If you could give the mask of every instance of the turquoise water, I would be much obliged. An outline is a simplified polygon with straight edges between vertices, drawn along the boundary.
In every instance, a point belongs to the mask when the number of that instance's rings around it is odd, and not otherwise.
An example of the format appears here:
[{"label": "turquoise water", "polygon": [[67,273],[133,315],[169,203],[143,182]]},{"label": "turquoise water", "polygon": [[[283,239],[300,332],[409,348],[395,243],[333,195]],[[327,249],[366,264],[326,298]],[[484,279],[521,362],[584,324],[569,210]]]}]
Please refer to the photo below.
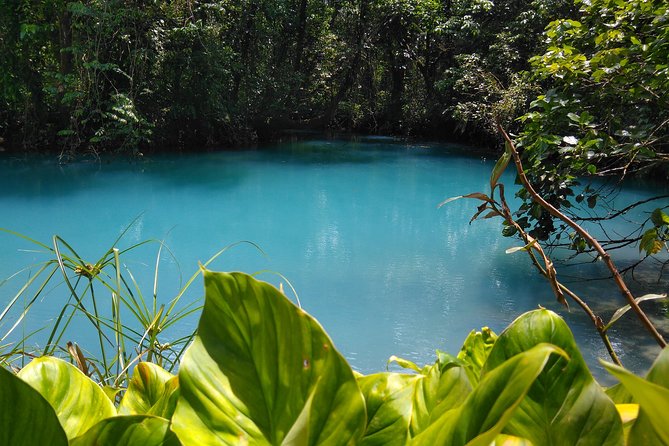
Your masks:
[{"label": "turquoise water", "polygon": [[[448,197],[487,189],[493,161],[450,145],[408,145],[386,139],[361,141],[314,141],[289,143],[255,150],[150,157],[139,161],[81,162],[60,166],[51,159],[0,159],[0,227],[12,229],[49,244],[54,233],[71,243],[83,258],[96,261],[129,224],[133,223],[118,245],[123,248],[146,239],[163,239],[174,255],[161,254],[159,298],[166,303],[180,286],[179,274],[185,279],[218,250],[236,241],[249,240],[263,249],[264,255],[250,245],[238,245],[214,262],[213,269],[251,272],[269,270],[283,274],[297,291],[301,305],[321,322],[340,351],[363,373],[383,370],[392,354],[423,364],[433,361],[435,348],[456,353],[468,332],[486,325],[498,332],[522,312],[542,306],[562,312],[571,326],[598,378],[607,380],[595,358],[607,358],[596,331],[575,306],[569,314],[557,305],[549,287],[522,253],[507,255],[504,250],[519,243],[500,236],[501,221],[493,219],[468,223],[478,202],[459,199],[437,210],[437,203]],[[602,272],[600,264],[559,265],[558,273],[607,317],[623,302],[608,282],[581,282],[577,278]],[[657,352],[629,316],[612,331],[614,341],[626,366],[642,371]],[[0,277],[7,277],[22,267],[46,259],[30,244],[12,235],[0,234]],[[124,261],[150,295],[157,245],[143,246]],[[64,286],[51,290],[31,312],[24,333],[52,318],[65,294]],[[85,348],[92,340],[84,331],[84,321],[79,321],[67,335]],[[617,198],[620,203],[648,195],[649,190],[632,186]],[[0,304],[6,302],[21,283],[19,277],[0,288]],[[616,253],[623,264],[640,258],[635,249]],[[176,334],[187,333],[197,321],[192,317],[176,329]],[[651,313],[664,325],[663,306],[650,305]],[[266,272],[260,277],[275,284],[286,283],[280,276]],[[202,297],[200,281],[189,292],[187,299]],[[514,178],[509,174],[502,179],[511,187]]]}]

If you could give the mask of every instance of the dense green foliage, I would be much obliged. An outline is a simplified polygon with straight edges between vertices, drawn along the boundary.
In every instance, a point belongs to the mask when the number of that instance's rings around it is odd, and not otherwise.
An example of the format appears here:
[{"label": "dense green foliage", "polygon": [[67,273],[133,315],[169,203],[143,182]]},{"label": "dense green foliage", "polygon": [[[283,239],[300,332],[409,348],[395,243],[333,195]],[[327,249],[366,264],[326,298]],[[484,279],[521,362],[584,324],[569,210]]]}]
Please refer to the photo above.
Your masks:
[{"label": "dense green foliage", "polygon": [[498,336],[486,329],[470,334],[457,357],[438,351],[436,363],[421,368],[405,359],[396,361],[413,372],[386,372],[363,376],[354,373],[317,321],[293,304],[278,289],[242,273],[216,273],[204,271],[206,301],[196,337],[184,357],[177,377],[154,364],[142,362],[135,367],[132,379],[120,397],[111,396],[75,366],[58,358],[45,356],[32,361],[16,375],[0,368],[0,392],[13,395],[17,404],[0,404],[1,436],[16,445],[33,444],[43,435],[49,435],[49,444],[96,445],[282,444],[441,445],[539,444],[574,445],[666,444],[669,434],[664,418],[669,402],[666,372],[669,362],[669,350],[663,351],[646,379],[637,377],[619,367],[607,366],[623,384],[606,392],[594,381],[565,322],[554,313],[542,309],[523,314]]},{"label": "dense green foliage", "polygon": [[[531,110],[520,119],[524,123],[518,141],[524,152],[525,168],[536,190],[554,205],[567,211],[574,206],[573,216],[582,217],[608,194],[596,187],[587,187],[582,191],[575,191],[575,178],[592,175],[623,177],[640,173],[666,179],[669,175],[669,31],[669,9],[665,1],[636,0],[632,1],[599,0],[579,1],[580,11],[578,20],[564,19],[553,21],[546,30],[547,48],[545,53],[532,58],[532,74],[547,89],[531,103]],[[555,231],[552,218],[531,201],[525,190],[520,195],[527,201],[522,210],[521,225],[534,228],[531,234],[544,241]],[[666,240],[666,226],[659,217],[649,222],[648,228],[658,228],[658,237],[647,236],[640,249],[650,254],[658,253]],[[587,246],[577,237],[572,244],[575,249],[584,250]]]},{"label": "dense green foliage", "polygon": [[529,67],[528,58],[544,50],[540,36],[545,26],[556,17],[571,16],[573,7],[568,0],[503,1],[475,0],[352,0],[330,1],[304,0],[218,0],[145,2],[106,0],[24,2],[19,0],[4,0],[0,6],[0,136],[11,146],[30,149],[59,148],[65,153],[113,150],[136,151],[143,147],[187,147],[251,141],[283,128],[339,129],[451,136],[454,129],[466,130],[472,138],[490,136],[493,113],[509,119],[523,112],[529,87],[517,74]]}]

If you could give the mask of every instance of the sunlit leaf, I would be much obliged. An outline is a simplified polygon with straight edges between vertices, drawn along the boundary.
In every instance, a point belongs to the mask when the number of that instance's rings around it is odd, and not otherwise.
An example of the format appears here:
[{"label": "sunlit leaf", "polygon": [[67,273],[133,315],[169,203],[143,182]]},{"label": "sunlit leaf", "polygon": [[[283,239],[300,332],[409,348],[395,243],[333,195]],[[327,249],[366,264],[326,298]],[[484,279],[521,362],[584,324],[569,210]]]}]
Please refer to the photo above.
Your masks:
[{"label": "sunlit leaf", "polygon": [[421,372],[421,368],[413,362],[393,355],[387,360],[387,365],[394,362],[404,369],[412,370],[419,373]]},{"label": "sunlit leaf", "polygon": [[179,372],[180,398],[172,420],[172,428],[184,445],[255,444],[276,444],[293,441],[297,444],[311,445],[335,442],[339,444],[356,443],[363,435],[366,422],[364,400],[348,363],[334,348],[333,344],[317,321],[293,304],[277,288],[240,273],[217,273],[204,271],[206,299],[196,338],[185,354]]},{"label": "sunlit leaf", "polygon": [[135,368],[127,389],[120,403],[118,410],[120,415],[148,414],[170,419],[174,411],[178,396],[178,378],[155,364],[148,362],[140,362]]},{"label": "sunlit leaf", "polygon": [[562,318],[550,311],[541,309],[523,314],[500,334],[489,355],[483,371],[483,377],[517,355],[543,343],[556,345],[566,352],[570,359],[554,355],[539,376],[503,432],[528,439],[534,444],[571,445],[577,444],[622,445],[622,425],[614,404],[593,378],[567,325]]},{"label": "sunlit leaf", "polygon": [[360,387],[365,397],[368,419],[366,432],[361,444],[366,446],[405,445],[408,441],[430,425],[431,420],[437,418],[442,414],[461,405],[471,390],[471,386],[463,368],[452,361],[450,357],[439,355],[437,362],[433,365],[424,367],[421,374],[378,373],[363,377],[359,381]]},{"label": "sunlit leaf", "polygon": [[[604,328],[604,331],[608,330],[612,325],[631,309],[631,306],[628,304],[618,309],[612,316],[611,319]],[[645,301],[650,300],[662,300],[667,298],[667,294],[648,294],[634,299],[638,304]]]},{"label": "sunlit leaf", "polygon": [[457,357],[466,364],[465,368],[470,381],[474,385],[479,383],[481,371],[494,344],[498,336],[488,327],[483,327],[480,332],[472,331],[465,340]]},{"label": "sunlit leaf", "polygon": [[67,435],[70,439],[82,434],[102,419],[116,415],[116,409],[101,387],[85,375],[76,367],[64,361],[54,357],[41,357],[33,360],[19,372],[18,376],[39,392],[53,407]]},{"label": "sunlit leaf", "polygon": [[55,412],[49,403],[39,392],[4,368],[0,367],[0,445],[23,446],[48,445],[53,446],[66,446],[68,442],[67,437],[61,425]]},{"label": "sunlit leaf", "polygon": [[639,404],[616,404],[616,408],[620,416],[623,423],[628,423],[637,419],[639,411]]},{"label": "sunlit leaf", "polygon": [[410,444],[414,446],[422,445],[429,446],[438,445],[461,446],[489,446],[502,431],[547,363],[551,354],[565,355],[560,349],[548,344],[540,344],[508,360],[484,376],[479,384],[469,395],[461,406],[443,413],[440,417],[431,421],[429,427],[419,434]]},{"label": "sunlit leaf", "polygon": [[475,192],[477,193],[472,193],[465,195],[451,197],[441,202],[437,206],[438,208],[443,206],[448,203],[464,198],[476,199],[487,202],[493,202],[486,194]]},{"label": "sunlit leaf", "polygon": [[669,225],[669,215],[668,215],[661,210],[662,209],[656,208],[651,214],[651,220],[653,224],[657,227],[660,227],[665,225]]},{"label": "sunlit leaf", "polygon": [[490,181],[490,185],[491,191],[494,191],[499,179],[508,165],[511,158],[511,152],[508,146],[505,151],[496,163],[492,171]]},{"label": "sunlit leaf", "polygon": [[[669,424],[665,415],[669,412],[669,389],[658,384],[656,384],[635,375],[621,367],[608,363],[604,363],[605,368],[612,374],[621,381],[621,382],[634,397],[643,411],[639,416],[638,423],[643,415],[652,427],[650,430],[645,429],[645,432],[634,432],[638,430],[635,422],[630,433],[630,444],[669,444]],[[639,439],[654,441],[650,443],[637,443]],[[631,442],[634,437],[635,441]]]},{"label": "sunlit leaf", "polygon": [[[656,430],[652,416],[655,414],[650,414],[646,412],[650,412],[667,411],[660,406],[656,406],[645,401],[642,403],[637,397],[637,389],[628,382],[621,380],[626,390],[632,394],[636,402],[639,402],[639,412],[636,421],[633,423],[628,436],[628,444],[633,445],[637,444],[641,445],[662,444],[662,434]],[[664,348],[660,353],[649,370],[646,381],[669,390],[669,348]]]},{"label": "sunlit leaf", "polygon": [[117,416],[103,420],[95,425],[84,434],[73,439],[70,445],[76,446],[177,446],[181,444],[175,434],[169,429],[170,425],[169,421],[163,418],[143,415],[133,415],[129,416]]},{"label": "sunlit leaf", "polygon": [[534,446],[530,441],[522,438],[503,434],[499,434],[495,439],[491,446]]}]

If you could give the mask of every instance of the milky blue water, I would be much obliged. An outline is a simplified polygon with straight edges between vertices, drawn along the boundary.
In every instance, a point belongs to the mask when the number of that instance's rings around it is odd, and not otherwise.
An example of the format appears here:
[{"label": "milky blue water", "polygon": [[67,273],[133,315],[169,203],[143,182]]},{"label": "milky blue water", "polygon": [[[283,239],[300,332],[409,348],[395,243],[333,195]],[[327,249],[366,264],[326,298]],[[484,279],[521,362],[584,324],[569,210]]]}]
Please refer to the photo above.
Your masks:
[{"label": "milky blue water", "polygon": [[[163,252],[160,264],[159,300],[166,303],[180,287],[179,274],[186,278],[219,249],[241,240],[251,241],[263,249],[264,255],[250,245],[235,246],[211,265],[212,269],[252,272],[271,269],[291,282],[304,309],[316,316],[354,368],[364,373],[383,370],[392,354],[423,364],[433,361],[435,348],[456,354],[467,333],[486,325],[499,332],[522,312],[543,306],[563,313],[598,378],[606,380],[596,360],[607,356],[598,335],[576,306],[569,314],[558,306],[547,283],[538,276],[524,253],[506,254],[505,250],[519,243],[500,236],[501,222],[493,218],[468,224],[478,202],[460,199],[438,209],[436,205],[446,197],[487,190],[493,161],[464,148],[441,144],[409,145],[389,139],[350,141],[300,141],[258,149],[185,155],[153,156],[137,161],[78,162],[60,166],[50,158],[28,159],[0,158],[0,225],[49,244],[54,233],[68,241],[82,257],[93,262],[107,250],[122,231],[133,223],[117,245],[122,248],[147,239],[163,239],[173,255]],[[613,286],[606,281],[584,282],[575,279],[604,271],[598,263],[559,267],[558,271],[606,317],[624,303]],[[614,343],[627,367],[642,371],[658,351],[629,316],[612,331]],[[24,266],[46,259],[29,243],[12,235],[0,234],[0,277],[7,277]],[[147,295],[151,294],[157,244],[150,244],[123,258]],[[67,293],[62,285],[48,292],[32,310],[21,332],[26,333],[52,319]],[[68,333],[69,339],[93,350],[93,342],[82,319]],[[0,288],[0,302],[4,305],[20,285],[25,273]],[[650,189],[631,187],[617,198],[620,203],[649,195]],[[638,251],[631,249],[616,254],[623,263],[639,259]],[[194,316],[175,329],[177,334],[187,333],[197,323]],[[193,300],[203,296],[199,280],[188,292],[186,299]],[[288,282],[278,275],[266,273],[261,278],[277,285]],[[650,305],[650,312],[664,325],[663,306]],[[503,179],[511,189],[514,178],[508,173]]]}]

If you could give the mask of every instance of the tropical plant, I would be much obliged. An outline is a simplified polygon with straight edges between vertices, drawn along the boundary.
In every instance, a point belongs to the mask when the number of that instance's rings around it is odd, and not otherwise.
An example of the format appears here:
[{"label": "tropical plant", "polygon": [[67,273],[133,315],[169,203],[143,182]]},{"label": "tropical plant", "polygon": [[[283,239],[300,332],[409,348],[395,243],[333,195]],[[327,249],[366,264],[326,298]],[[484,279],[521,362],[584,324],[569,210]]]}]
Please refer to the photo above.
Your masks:
[{"label": "tropical plant", "polygon": [[[498,123],[498,130],[505,140],[505,152],[498,160],[490,174],[490,193],[475,192],[446,199],[439,206],[461,198],[475,199],[481,202],[471,220],[473,221],[480,217],[485,218],[502,217],[504,228],[502,232],[504,236],[518,236],[524,245],[508,249],[507,254],[522,251],[526,252],[541,275],[547,279],[558,301],[568,308],[569,304],[567,298],[577,304],[589,317],[600,336],[611,358],[616,364],[622,365],[611,343],[607,332],[620,317],[631,309],[637,316],[649,335],[663,348],[667,345],[663,336],[639,304],[648,300],[666,299],[667,294],[649,294],[635,298],[611,256],[598,240],[579,224],[552,204],[537,191],[529,179],[517,148],[512,140]],[[518,217],[520,213],[511,211],[505,195],[505,185],[499,181],[509,162],[513,164],[520,184],[536,209],[570,228],[583,244],[595,251],[611,274],[611,278],[628,303],[613,314],[609,322],[605,324],[601,317],[592,309],[587,301],[575,293],[558,279],[554,263],[540,243],[522,223]],[[658,209],[652,214],[656,227],[648,231],[654,237],[647,243],[661,243],[654,238],[664,237],[665,214]]]},{"label": "tropical plant", "polygon": [[608,366],[626,387],[610,390],[617,403],[594,381],[564,320],[548,310],[540,309],[522,315],[498,336],[487,329],[470,334],[457,357],[438,351],[435,363],[421,368],[407,360],[393,359],[408,372],[384,372],[363,376],[355,373],[336,349],[320,324],[275,288],[246,274],[204,271],[205,303],[195,338],[185,353],[177,377],[149,362],[138,363],[117,407],[103,389],[69,362],[47,356],[37,358],[16,374],[0,369],[0,392],[6,397],[0,407],[0,440],[3,444],[106,445],[299,444],[430,445],[551,444],[623,445],[641,438],[654,440],[648,444],[666,444],[667,428],[662,416],[669,404],[665,369],[669,366],[669,352],[663,351],[645,380],[618,367]]},{"label": "tropical plant", "polygon": [[[612,204],[612,191],[601,181],[579,187],[589,177],[610,177],[616,183],[628,176],[640,175],[666,179],[669,162],[669,70],[666,40],[669,30],[669,9],[664,1],[635,0],[631,1],[602,0],[586,1],[576,0],[580,13],[578,17],[566,17],[553,21],[546,29],[547,50],[531,59],[533,78],[545,88],[532,102],[529,112],[521,117],[522,130],[516,139],[530,182],[547,201],[579,223],[602,225],[613,219],[623,219],[629,211],[643,203]],[[572,238],[559,237],[572,231],[534,204],[527,190],[522,189],[518,195],[523,199],[518,221],[535,239],[570,246],[577,252],[595,252],[572,233]],[[666,225],[661,218],[653,218],[629,233],[610,235],[605,225],[601,241],[610,250],[640,242],[639,249],[650,257],[664,250]],[[660,192],[655,200],[668,198]],[[667,206],[659,205],[658,213]],[[664,264],[667,258],[657,258]],[[597,209],[596,203],[605,204]]]},{"label": "tropical plant", "polygon": [[[192,332],[177,338],[165,339],[173,326],[202,308],[197,298],[185,305],[181,305],[183,296],[200,273],[199,268],[183,285],[180,278],[177,293],[169,301],[159,297],[159,270],[164,251],[170,251],[161,241],[149,240],[133,244],[124,249],[110,248],[94,262],[84,260],[73,247],[59,236],[53,237],[51,246],[10,230],[0,230],[21,238],[36,246],[39,254],[46,256],[46,260],[23,269],[1,283],[5,286],[11,280],[27,276],[26,282],[19,288],[0,313],[0,328],[4,329],[0,337],[0,365],[21,368],[30,359],[36,356],[62,356],[74,361],[82,372],[113,389],[124,385],[128,379],[128,371],[141,361],[147,361],[170,370],[175,370],[185,348],[193,337]],[[58,305],[58,314],[45,326],[30,333],[17,333],[29,314],[58,286],[64,286],[67,291],[65,302]],[[146,290],[121,258],[151,244],[158,244],[151,290]],[[67,338],[73,335],[70,325],[77,318],[88,322],[83,329],[78,329],[74,342]],[[207,261],[206,266],[236,244],[222,249]],[[117,237],[112,246],[116,246],[132,226],[134,221]]]}]

